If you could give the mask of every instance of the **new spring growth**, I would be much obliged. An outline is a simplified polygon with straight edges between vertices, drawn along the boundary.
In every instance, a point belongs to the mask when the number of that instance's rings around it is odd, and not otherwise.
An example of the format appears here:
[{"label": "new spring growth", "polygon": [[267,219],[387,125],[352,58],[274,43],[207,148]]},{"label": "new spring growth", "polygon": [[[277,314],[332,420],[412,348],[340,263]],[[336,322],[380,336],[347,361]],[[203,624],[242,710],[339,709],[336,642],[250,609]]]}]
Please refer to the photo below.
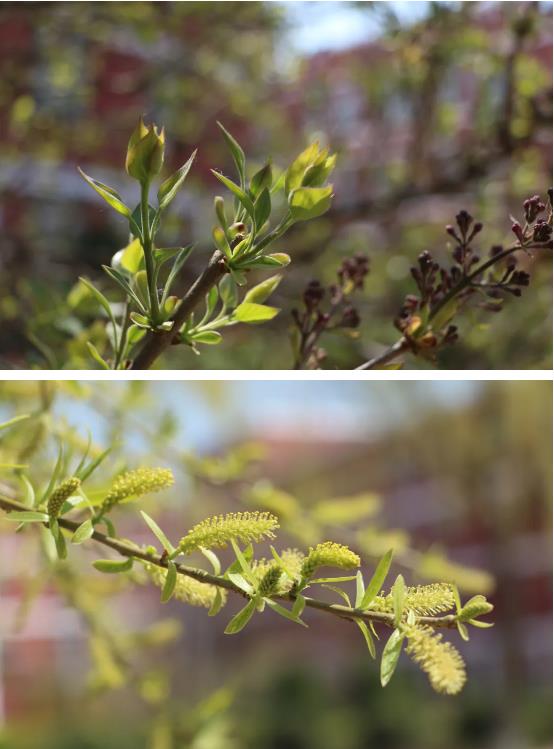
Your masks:
[{"label": "new spring growth", "polygon": [[279,592],[279,583],[283,572],[280,566],[275,564],[269,568],[262,577],[258,587],[258,592],[261,597],[269,597]]},{"label": "new spring growth", "polygon": [[48,500],[47,511],[50,516],[55,518],[59,516],[61,510],[66,500],[77,492],[80,487],[81,483],[80,479],[76,477],[70,477],[62,482],[52,493]]},{"label": "new spring growth", "polygon": [[319,544],[315,547],[311,547],[307,556],[303,563],[301,570],[301,575],[303,579],[309,579],[317,568],[325,566],[337,567],[344,569],[352,569],[360,566],[360,557],[347,547],[337,543],[329,541]]},{"label": "new spring growth", "polygon": [[125,167],[128,174],[142,183],[149,183],[161,170],[164,158],[165,136],[163,127],[158,131],[157,126],[153,124],[147,126],[141,117],[129,140],[125,163]]},{"label": "new spring growth", "polygon": [[[437,614],[451,610],[454,606],[455,601],[452,586],[447,583],[434,583],[436,584],[425,585],[406,588],[405,603],[406,608],[421,616]],[[394,612],[393,596],[391,592],[387,595],[379,595],[374,598],[371,604],[371,609],[388,613]],[[480,611],[479,615],[492,610],[492,606],[487,601],[488,611]]]},{"label": "new spring growth", "polygon": [[[227,591],[223,589],[219,589],[212,585],[179,575],[177,578],[173,594],[173,598],[193,606],[210,609],[214,603],[219,590],[219,594],[223,605],[226,601],[227,597]],[[149,578],[158,588],[163,588],[167,577],[168,570],[155,564],[145,563],[144,567]]]},{"label": "new spring growth", "polygon": [[127,498],[140,496],[167,488],[174,484],[174,477],[171,469],[157,468],[140,468],[121,475],[116,479],[104,500],[100,509],[100,514],[104,514],[110,510],[115,504]]},{"label": "new spring growth", "polygon": [[216,547],[225,548],[232,538],[243,543],[258,542],[264,538],[273,539],[276,535],[272,532],[279,527],[277,518],[269,513],[255,511],[257,512],[239,512],[208,518],[195,526],[180,540],[179,549],[183,554],[189,554],[200,547]]}]

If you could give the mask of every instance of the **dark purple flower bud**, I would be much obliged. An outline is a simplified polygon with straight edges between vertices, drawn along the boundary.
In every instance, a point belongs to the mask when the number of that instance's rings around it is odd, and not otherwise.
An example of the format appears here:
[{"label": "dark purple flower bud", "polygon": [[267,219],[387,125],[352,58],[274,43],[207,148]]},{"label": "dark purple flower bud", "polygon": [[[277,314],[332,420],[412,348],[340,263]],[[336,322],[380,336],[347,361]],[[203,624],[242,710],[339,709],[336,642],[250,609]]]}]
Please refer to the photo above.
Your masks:
[{"label": "dark purple flower bud", "polygon": [[312,280],[308,285],[304,293],[303,297],[306,307],[309,311],[313,311],[323,299],[325,295],[325,290],[318,280]]},{"label": "dark purple flower bud", "polygon": [[451,225],[450,224],[445,227],[446,232],[456,240],[456,242],[461,243],[462,241],[458,234],[456,232],[455,228]]},{"label": "dark purple flower bud", "polygon": [[340,323],[339,323],[341,327],[352,328],[357,328],[360,324],[361,320],[359,314],[355,308],[351,306],[347,306],[344,311]]},{"label": "dark purple flower bud", "polygon": [[524,237],[523,230],[519,222],[515,221],[512,225],[511,229],[512,231],[515,235],[519,242],[523,244],[524,240]]},{"label": "dark purple flower bud", "polygon": [[550,225],[544,220],[539,220],[533,228],[533,240],[537,242],[547,242],[551,239],[552,233],[552,229]]},{"label": "dark purple flower bud", "polygon": [[473,217],[465,210],[461,210],[456,216],[456,221],[460,231],[463,240],[465,241],[468,232],[473,222]]},{"label": "dark purple flower bud", "polygon": [[546,206],[542,201],[539,195],[535,195],[530,198],[524,201],[523,205],[525,217],[528,223],[532,223],[540,213],[544,210]]},{"label": "dark purple flower bud", "polygon": [[498,255],[503,252],[503,248],[502,245],[495,245],[491,247],[490,254],[491,257],[494,257]]},{"label": "dark purple flower bud", "polygon": [[510,283],[519,286],[529,286],[530,276],[527,272],[521,270],[519,271],[515,271],[512,275],[510,279]]}]

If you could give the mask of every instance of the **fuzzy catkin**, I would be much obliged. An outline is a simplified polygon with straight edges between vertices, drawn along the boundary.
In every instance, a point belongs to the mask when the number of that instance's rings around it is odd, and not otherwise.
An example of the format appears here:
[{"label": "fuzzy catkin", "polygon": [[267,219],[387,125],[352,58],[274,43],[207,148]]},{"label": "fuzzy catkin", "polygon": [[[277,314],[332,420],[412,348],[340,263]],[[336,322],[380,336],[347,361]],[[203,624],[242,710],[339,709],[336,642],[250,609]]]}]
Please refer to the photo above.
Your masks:
[{"label": "fuzzy catkin", "polygon": [[346,546],[330,541],[328,541],[311,548],[303,563],[301,570],[301,576],[305,579],[309,579],[318,567],[329,566],[345,569],[351,569],[360,566],[360,557]]},{"label": "fuzzy catkin", "polygon": [[[174,591],[173,598],[177,599],[190,605],[210,609],[214,602],[218,588],[210,583],[203,583],[193,578],[178,574]],[[167,569],[151,563],[145,563],[144,566],[147,573],[152,582],[159,588],[163,588],[167,574]],[[220,595],[225,603],[228,592],[224,589],[219,589]]]},{"label": "fuzzy catkin", "polygon": [[71,477],[64,480],[51,494],[48,500],[47,509],[48,514],[52,517],[58,517],[65,501],[76,492],[80,488],[81,482],[79,478],[75,477]]},{"label": "fuzzy catkin", "polygon": [[275,564],[270,566],[261,579],[258,588],[258,593],[263,597],[268,597],[278,592],[280,580],[283,573],[282,569],[279,565]]},{"label": "fuzzy catkin", "polygon": [[174,481],[174,477],[171,469],[157,468],[140,468],[135,470],[127,472],[117,477],[102,504],[101,509],[101,514],[108,512],[115,504],[131,496],[140,496],[150,493],[156,492],[173,485]]},{"label": "fuzzy catkin", "polygon": [[271,539],[275,537],[273,531],[279,527],[277,518],[269,513],[256,511],[254,512],[240,512],[211,517],[194,526],[179,542],[179,548],[182,553],[189,554],[200,547],[214,547],[225,548],[232,538],[243,543],[258,542],[266,538]]},{"label": "fuzzy catkin", "polygon": [[444,641],[441,634],[436,632],[429,626],[415,625],[404,629],[408,642],[406,652],[422,669],[427,675],[432,686],[437,692],[452,695],[459,693],[465,684],[466,678],[465,664],[460,654],[451,643]]},{"label": "fuzzy catkin", "polygon": [[[451,584],[445,583],[435,583],[435,584],[407,587],[404,608],[412,611],[419,616],[429,616],[452,610],[455,605],[454,595]],[[376,596],[370,606],[371,610],[389,613],[394,612],[393,597],[390,592],[389,594]]]}]

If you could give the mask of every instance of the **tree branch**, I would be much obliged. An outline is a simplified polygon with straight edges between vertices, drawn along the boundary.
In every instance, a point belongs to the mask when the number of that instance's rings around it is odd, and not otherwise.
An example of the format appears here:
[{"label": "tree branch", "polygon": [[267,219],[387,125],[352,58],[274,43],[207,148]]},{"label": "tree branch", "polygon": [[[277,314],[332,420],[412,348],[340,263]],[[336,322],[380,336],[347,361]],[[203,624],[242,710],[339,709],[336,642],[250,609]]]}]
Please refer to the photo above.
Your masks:
[{"label": "tree branch", "polygon": [[158,357],[171,345],[178,335],[179,330],[194,309],[216,283],[224,276],[227,270],[224,256],[218,249],[212,256],[207,266],[185,294],[172,318],[173,324],[172,331],[150,331],[143,346],[131,366],[132,369],[149,369]]},{"label": "tree branch", "polygon": [[[358,619],[395,627],[394,615],[382,612],[363,611],[337,604],[332,604],[319,600],[305,597],[307,607],[319,610],[352,621]],[[150,554],[128,542],[113,538],[95,530],[91,538],[127,558],[136,558],[167,570],[167,561],[166,557]],[[213,585],[230,591],[244,597],[248,597],[241,589],[229,580],[223,577],[211,574],[203,570],[175,562],[175,566],[178,574],[194,579],[202,583]],[[439,617],[429,616],[420,616],[416,619],[419,624],[423,624],[436,628],[456,628],[456,618],[453,614]],[[0,508],[7,512],[14,511],[28,511],[29,507],[17,501],[4,496],[0,496]],[[79,527],[80,523],[62,517],[58,519],[59,526],[69,531],[73,532]],[[291,593],[274,597],[286,601],[293,602],[297,597]]]}]

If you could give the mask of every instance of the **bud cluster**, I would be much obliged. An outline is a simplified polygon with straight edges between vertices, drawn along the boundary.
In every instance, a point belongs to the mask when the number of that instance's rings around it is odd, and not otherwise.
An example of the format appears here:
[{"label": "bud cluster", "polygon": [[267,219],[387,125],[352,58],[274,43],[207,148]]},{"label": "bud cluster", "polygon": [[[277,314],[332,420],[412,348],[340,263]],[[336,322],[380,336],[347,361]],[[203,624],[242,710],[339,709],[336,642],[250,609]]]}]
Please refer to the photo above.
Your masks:
[{"label": "bud cluster", "polygon": [[350,332],[351,337],[355,329],[359,327],[361,320],[359,313],[350,300],[350,295],[355,291],[363,289],[366,276],[369,272],[369,260],[366,255],[359,253],[342,261],[337,273],[337,282],[324,287],[319,280],[313,280],[308,283],[303,294],[304,310],[293,309],[292,314],[298,336],[297,369],[305,365],[316,369],[325,358],[325,351],[317,346],[318,341],[323,332],[340,329]]},{"label": "bud cluster", "polygon": [[63,506],[66,500],[73,495],[79,490],[81,483],[80,479],[76,477],[72,477],[65,480],[53,491],[48,500],[47,509],[48,514],[52,517],[58,517]]}]

